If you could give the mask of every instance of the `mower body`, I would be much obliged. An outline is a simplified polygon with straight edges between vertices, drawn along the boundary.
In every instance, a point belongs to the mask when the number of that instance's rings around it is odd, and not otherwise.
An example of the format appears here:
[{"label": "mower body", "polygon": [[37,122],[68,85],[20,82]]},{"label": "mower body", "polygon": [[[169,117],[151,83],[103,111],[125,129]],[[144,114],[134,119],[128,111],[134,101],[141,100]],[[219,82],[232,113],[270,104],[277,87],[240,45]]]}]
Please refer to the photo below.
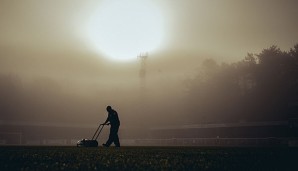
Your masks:
[{"label": "mower body", "polygon": [[98,147],[98,143],[97,140],[81,139],[83,140],[79,140],[77,143],[77,147]]}]

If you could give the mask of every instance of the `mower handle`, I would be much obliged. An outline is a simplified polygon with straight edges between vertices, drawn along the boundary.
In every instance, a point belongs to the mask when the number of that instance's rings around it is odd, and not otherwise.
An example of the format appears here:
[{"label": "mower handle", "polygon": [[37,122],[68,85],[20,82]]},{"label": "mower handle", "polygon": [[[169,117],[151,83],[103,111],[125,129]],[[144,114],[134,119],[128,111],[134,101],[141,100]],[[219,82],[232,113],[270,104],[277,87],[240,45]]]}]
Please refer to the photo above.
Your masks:
[{"label": "mower handle", "polygon": [[93,136],[92,139],[92,141],[95,137],[95,141],[97,139],[103,128],[105,124],[100,124]]}]

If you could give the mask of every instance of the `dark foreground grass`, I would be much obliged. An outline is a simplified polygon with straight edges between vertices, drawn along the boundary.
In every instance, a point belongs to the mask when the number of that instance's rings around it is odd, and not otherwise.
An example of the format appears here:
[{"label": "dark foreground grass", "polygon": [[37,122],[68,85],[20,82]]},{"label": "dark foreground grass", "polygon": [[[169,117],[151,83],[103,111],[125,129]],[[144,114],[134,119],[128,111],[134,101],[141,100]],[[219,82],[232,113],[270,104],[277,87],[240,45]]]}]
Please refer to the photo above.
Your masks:
[{"label": "dark foreground grass", "polygon": [[108,148],[88,148],[66,147],[26,147],[8,146],[6,147],[0,147],[0,170],[89,170],[240,170],[298,170],[298,149],[294,148],[222,148],[178,147],[123,147],[116,149],[112,147]]}]

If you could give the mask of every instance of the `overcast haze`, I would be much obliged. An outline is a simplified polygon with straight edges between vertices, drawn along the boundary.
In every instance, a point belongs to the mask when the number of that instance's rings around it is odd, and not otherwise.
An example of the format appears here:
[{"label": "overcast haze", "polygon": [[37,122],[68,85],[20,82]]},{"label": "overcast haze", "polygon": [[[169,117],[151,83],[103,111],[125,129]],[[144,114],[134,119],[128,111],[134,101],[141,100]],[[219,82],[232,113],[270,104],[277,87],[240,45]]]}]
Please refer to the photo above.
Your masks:
[{"label": "overcast haze", "polygon": [[81,123],[97,123],[104,120],[106,116],[105,105],[113,105],[118,111],[123,125],[151,123],[157,125],[163,123],[176,124],[180,123],[185,124],[192,123],[191,119],[184,116],[187,90],[185,84],[197,74],[203,60],[211,57],[219,63],[224,62],[230,63],[242,60],[248,52],[259,53],[264,49],[272,45],[277,45],[283,50],[288,51],[298,41],[298,1],[292,0],[172,0],[155,0],[151,2],[160,10],[163,18],[164,39],[162,44],[154,51],[150,51],[147,63],[146,88],[141,90],[139,74],[140,64],[135,54],[135,60],[128,62],[114,61],[109,59],[92,47],[85,32],[90,18],[99,8],[103,1],[87,0],[82,1],[76,0],[0,0],[0,75],[1,93],[5,92],[7,96],[2,96],[2,105],[1,114],[2,120],[18,120]]}]

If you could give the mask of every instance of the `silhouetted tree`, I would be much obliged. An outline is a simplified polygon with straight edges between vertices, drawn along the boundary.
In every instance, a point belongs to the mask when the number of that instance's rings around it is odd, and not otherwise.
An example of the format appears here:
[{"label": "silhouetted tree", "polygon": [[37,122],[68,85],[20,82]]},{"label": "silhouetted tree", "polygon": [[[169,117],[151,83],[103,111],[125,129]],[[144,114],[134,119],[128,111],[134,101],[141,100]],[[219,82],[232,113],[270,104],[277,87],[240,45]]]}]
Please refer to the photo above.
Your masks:
[{"label": "silhouetted tree", "polygon": [[219,65],[214,61],[208,59],[203,62],[203,69],[199,75],[198,75],[193,84],[190,88],[190,104],[192,104],[191,111],[196,113],[193,117],[197,119],[202,122],[217,122],[225,120],[233,120],[236,118],[235,113],[238,108],[234,108],[235,101],[237,100],[240,93],[240,89],[238,85],[238,74],[236,65],[231,65],[225,64]]},{"label": "silhouetted tree", "polygon": [[291,66],[291,62],[289,53],[281,51],[280,49],[275,46],[271,46],[270,48],[264,50],[259,54],[257,56],[260,62],[257,68],[256,80],[257,84],[256,89],[257,95],[256,99],[257,107],[256,112],[260,117],[260,119],[268,118],[272,120],[281,119],[286,119],[287,115],[285,113],[288,104],[290,100],[292,91],[289,86],[289,83],[292,82],[289,76],[292,74]]}]

